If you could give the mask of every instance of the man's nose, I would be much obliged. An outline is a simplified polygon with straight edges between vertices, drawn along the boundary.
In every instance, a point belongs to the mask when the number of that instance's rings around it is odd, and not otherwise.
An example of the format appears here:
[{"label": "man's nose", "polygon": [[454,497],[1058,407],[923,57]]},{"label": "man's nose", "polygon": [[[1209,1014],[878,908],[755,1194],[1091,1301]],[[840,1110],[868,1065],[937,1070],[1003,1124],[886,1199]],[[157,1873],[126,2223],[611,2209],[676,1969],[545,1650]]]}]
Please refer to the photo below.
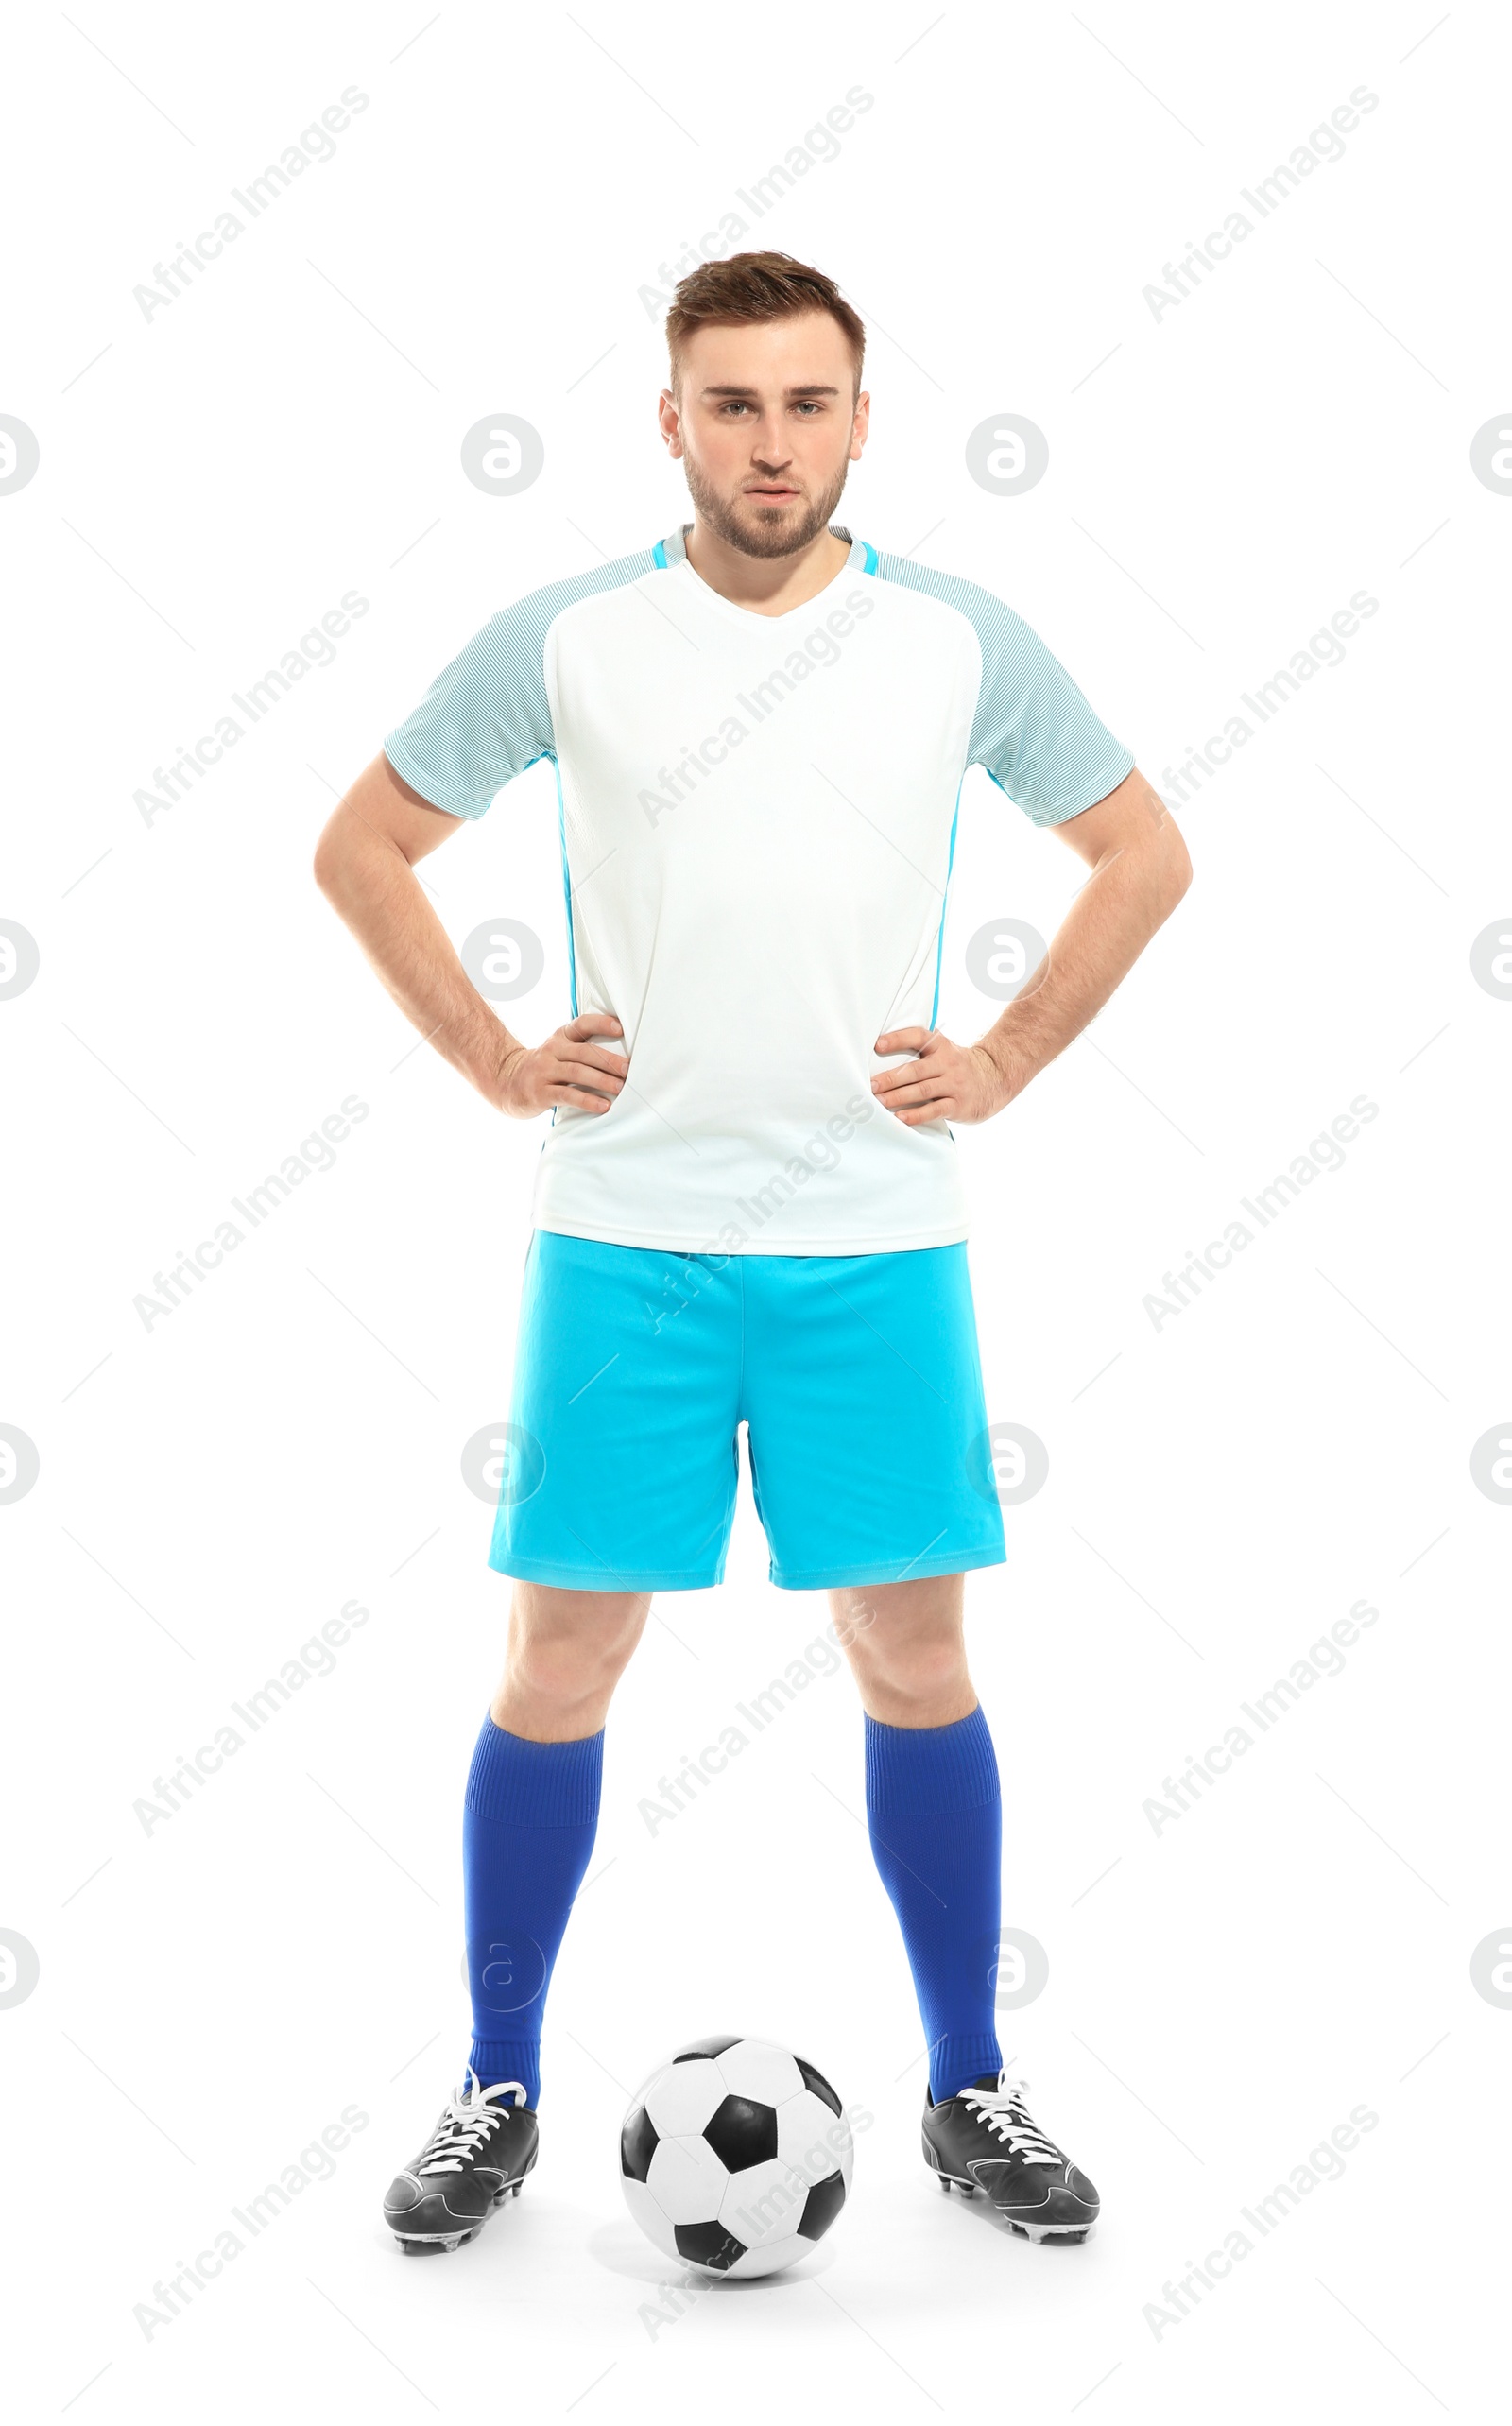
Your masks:
[{"label": "man's nose", "polygon": [[780,424],[764,422],[758,425],[753,439],[752,458],[757,467],[765,471],[785,470],[792,458]]}]

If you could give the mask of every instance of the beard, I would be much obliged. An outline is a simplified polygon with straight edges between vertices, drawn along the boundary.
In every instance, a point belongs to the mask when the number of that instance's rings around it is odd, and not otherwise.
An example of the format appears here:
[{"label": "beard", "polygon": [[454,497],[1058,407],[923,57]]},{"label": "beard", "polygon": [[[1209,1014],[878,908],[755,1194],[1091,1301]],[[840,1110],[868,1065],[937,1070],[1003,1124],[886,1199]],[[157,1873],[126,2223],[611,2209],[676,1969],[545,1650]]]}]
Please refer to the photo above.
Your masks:
[{"label": "beard", "polygon": [[799,552],[827,528],[843,492],[849,466],[843,462],[832,482],[814,499],[799,496],[788,505],[779,507],[740,495],[732,499],[723,496],[711,485],[691,456],[684,456],[683,467],[690,495],[701,518],[722,542],[748,557],[769,559]]}]

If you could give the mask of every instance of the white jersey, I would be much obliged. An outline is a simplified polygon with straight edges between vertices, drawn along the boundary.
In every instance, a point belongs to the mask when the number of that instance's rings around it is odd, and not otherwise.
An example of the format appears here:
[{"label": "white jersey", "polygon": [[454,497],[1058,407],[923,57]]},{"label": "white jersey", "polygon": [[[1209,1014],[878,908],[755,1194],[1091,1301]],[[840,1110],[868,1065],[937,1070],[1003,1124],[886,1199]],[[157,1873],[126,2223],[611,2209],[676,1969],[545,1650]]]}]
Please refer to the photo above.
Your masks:
[{"label": "white jersey", "polygon": [[967,766],[979,763],[1037,824],[1060,823],[1108,796],[1134,765],[1036,634],[989,592],[852,540],[848,563],[817,596],[776,617],[743,609],[707,586],[685,559],[685,529],[652,548],[534,593],[491,617],[384,745],[396,772],[438,808],[477,818],[509,780],[542,757],[556,769],[574,1012],[610,1011],[622,1022],[628,1082],[606,1114],[558,1106],[542,1151],[533,1210],[536,1228],[607,1242],[706,1253],[850,1254],[951,1245],[968,1235],[964,1193],[948,1122],[907,1127],[872,1096],[872,1075],[910,1057],[873,1052],[879,1034],[934,1024],[959,789]]}]

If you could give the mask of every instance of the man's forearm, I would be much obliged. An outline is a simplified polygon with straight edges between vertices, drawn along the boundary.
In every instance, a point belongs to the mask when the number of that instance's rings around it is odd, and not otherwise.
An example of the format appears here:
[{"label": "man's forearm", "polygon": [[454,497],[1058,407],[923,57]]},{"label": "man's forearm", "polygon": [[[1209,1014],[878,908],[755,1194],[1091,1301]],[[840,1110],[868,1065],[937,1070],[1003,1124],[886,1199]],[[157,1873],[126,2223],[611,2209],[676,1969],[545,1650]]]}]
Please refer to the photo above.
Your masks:
[{"label": "man's forearm", "polygon": [[1008,1086],[1010,1101],[1075,1038],[1104,1006],[1185,890],[1191,871],[1185,850],[1172,826],[1139,848],[1112,852],[1093,869],[1055,936],[1040,970],[980,1041]]},{"label": "man's forearm", "polygon": [[352,820],[335,846],[318,857],[316,871],[321,889],[356,938],[386,989],[421,1035],[491,1103],[498,1104],[500,1071],[511,1052],[523,1049],[473,988],[412,866],[391,841]]}]

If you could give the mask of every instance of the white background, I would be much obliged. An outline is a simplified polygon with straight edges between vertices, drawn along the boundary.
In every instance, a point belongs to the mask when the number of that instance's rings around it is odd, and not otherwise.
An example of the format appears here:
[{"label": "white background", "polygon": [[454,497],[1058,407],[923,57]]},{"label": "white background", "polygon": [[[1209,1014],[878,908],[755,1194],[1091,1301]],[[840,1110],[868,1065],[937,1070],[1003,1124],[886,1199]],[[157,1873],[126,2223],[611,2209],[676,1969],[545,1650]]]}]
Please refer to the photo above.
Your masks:
[{"label": "white background", "polygon": [[[1471,473],[1471,435],[1509,405],[1504,280],[1505,27],[1488,7],[909,7],[669,15],[647,8],[112,9],[15,12],[3,111],[9,303],[0,406],[37,432],[39,473],[1,504],[9,838],[0,911],[37,938],[37,981],[3,1004],[10,1236],[1,1418],[37,1444],[40,1479],[5,1507],[4,1926],[37,1950],[39,1986],[2,2011],[8,2407],[19,2417],[769,2417],[778,2411],[1114,2417],[1469,2415],[1503,2388],[1508,2013],[1471,1984],[1471,1951],[1512,1922],[1505,1818],[1507,1510],[1471,1481],[1471,1445],[1506,1418],[1505,1002],[1472,978],[1471,940],[1512,909],[1500,734],[1508,503]],[[750,232],[833,273],[868,320],[874,437],[840,513],[862,535],[997,589],[1042,633],[1155,783],[1363,588],[1380,611],[1184,809],[1195,886],[1102,1018],[1004,1118],[962,1135],[990,1416],[1041,1436],[1049,1482],[1007,1517],[1009,1562],[969,1584],[973,1663],[1005,1777],[1005,1918],[1048,1950],[1049,1987],[1002,2025],[1040,2115],[1099,2184],[1106,2220],[1080,2250],[1033,2249],[932,2189],[918,2159],[921,2041],[900,1943],[864,1839],[859,1712],[844,1676],[819,1681],[691,1809],[651,1836],[636,1805],[821,1630],[822,1597],[775,1593],[747,1495],[722,1591],[664,1597],[610,1718],[599,1845],[551,1992],[541,2170],[473,2247],[427,2267],[400,2259],[378,2212],[386,2182],[424,2139],[466,2050],[458,1857],[464,1768],[501,1660],[507,1585],[485,1566],[490,1513],[461,1480],[462,1444],[505,1415],[539,1131],[501,1121],[411,1035],[310,880],[312,845],[335,799],[477,625],[522,592],[655,541],[687,511],[653,426],[664,359],[650,288],[854,85],[874,106]],[[757,2030],[799,2047],[870,2113],[848,2212],[798,2275],[671,2307],[615,2185],[623,2092],[687,2036]],[[453,938],[507,914],[540,933],[546,976],[510,1019],[532,1039],[565,1016],[565,953],[550,771],[539,767],[424,871]],[[1004,915],[1053,929],[1080,866],[974,774],[964,794],[939,1021],[968,1038],[997,1015],[965,974],[967,940]],[[371,603],[346,640],[172,810],[146,823],[132,797],[352,588]],[[351,1093],[371,1108],[335,1159],[150,1331],[132,1301]],[[335,1663],[150,1835],[132,1806],[350,1599],[371,1612]],[[172,306],[145,320],[131,291],[353,83],[369,108]],[[1361,1598],[1380,1611],[1347,1660],[1159,1836],[1145,1801]],[[1189,300],[1156,321],[1141,291],[1364,83],[1380,106]],[[1361,1093],[1379,1116],[1195,1302],[1157,1330],[1142,1301]],[[148,2337],[132,2313],[350,2105],[370,2118],[337,2165]],[[1178,2322],[1144,2311],[1361,2104],[1380,2119],[1347,2161]],[[483,495],[459,470],[462,433],[501,411],[541,430],[545,471],[516,499]],[[1007,410],[1046,431],[1050,471],[1022,498],[988,495],[965,470],[968,434]]]}]

